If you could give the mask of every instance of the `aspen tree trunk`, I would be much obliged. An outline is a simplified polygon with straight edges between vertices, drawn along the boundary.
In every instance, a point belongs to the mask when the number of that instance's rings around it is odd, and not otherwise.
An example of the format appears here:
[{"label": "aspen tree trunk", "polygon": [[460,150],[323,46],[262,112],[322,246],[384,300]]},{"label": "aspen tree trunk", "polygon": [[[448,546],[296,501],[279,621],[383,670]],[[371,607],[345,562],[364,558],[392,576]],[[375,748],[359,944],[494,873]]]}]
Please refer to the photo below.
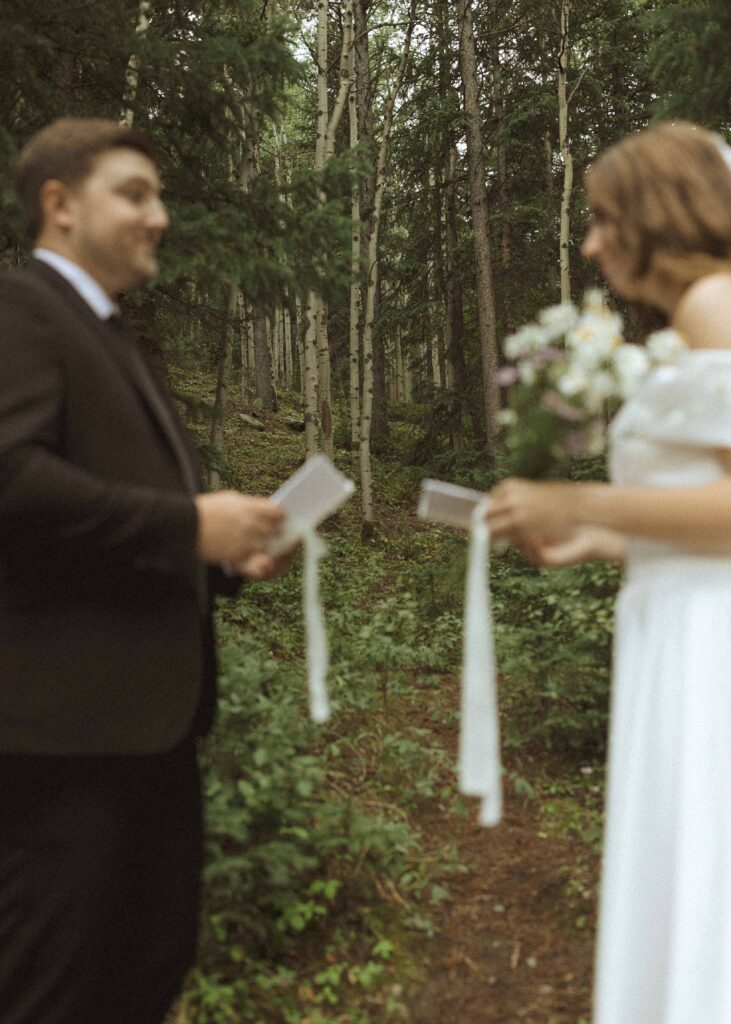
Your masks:
[{"label": "aspen tree trunk", "polygon": [[151,5],[149,0],[140,0],[138,11],[138,19],[136,27],[137,44],[135,52],[130,56],[125,74],[125,86],[123,95],[122,108],[120,116],[120,124],[132,127],[134,122],[134,106],[138,90],[141,61],[141,52],[149,26],[149,14]]},{"label": "aspen tree trunk", "polygon": [[240,385],[240,397],[241,403],[244,407],[248,404],[249,380],[249,376],[252,368],[249,361],[249,345],[248,341],[249,327],[249,317],[247,305],[244,297],[243,292],[239,291],[240,317],[240,362],[241,366]]},{"label": "aspen tree trunk", "polygon": [[469,184],[476,269],[477,299],[481,346],[485,427],[488,444],[492,455],[499,432],[499,390],[495,379],[498,365],[495,299],[484,160],[475,43],[472,20],[471,0],[458,0],[461,72],[463,81],[469,175]]},{"label": "aspen tree trunk", "polygon": [[267,338],[271,357],[272,373],[272,379],[274,383],[278,382],[280,370],[279,361],[278,326],[277,308],[275,306],[272,311],[272,316],[266,316]]},{"label": "aspen tree trunk", "polygon": [[[545,175],[545,186],[547,195],[552,209],[553,207],[554,188],[553,165],[553,154],[554,152],[550,132],[546,130],[544,137]],[[560,264],[560,251],[559,254],[559,261],[550,261],[548,269],[548,290],[552,301],[558,290],[558,280],[557,269]]]},{"label": "aspen tree trunk", "polygon": [[299,369],[300,383],[303,395],[305,386],[305,349],[304,342],[306,326],[304,321],[302,303],[298,294],[295,298],[295,321],[297,328],[295,335],[297,362]]},{"label": "aspen tree trunk", "polygon": [[302,385],[302,379],[300,359],[301,347],[300,340],[301,323],[299,298],[289,291],[288,296],[288,307],[290,330],[290,364],[292,368],[292,386],[294,390],[301,389]]},{"label": "aspen tree trunk", "polygon": [[373,334],[376,298],[378,286],[378,247],[381,213],[385,184],[385,168],[395,103],[400,90],[408,59],[415,19],[415,0],[412,0],[401,58],[394,83],[386,104],[383,129],[376,167],[376,184],[370,234],[368,245],[368,281],[363,340],[363,389],[361,413],[360,452],[360,473],[362,497],[363,527],[362,531],[365,538],[373,533],[372,481],[370,447],[373,398]]},{"label": "aspen tree trunk", "polygon": [[396,400],[401,400],[405,399],[404,371],[404,362],[401,341],[401,330],[399,325],[396,325],[394,343],[395,382],[394,391],[394,396]]},{"label": "aspen tree trunk", "polygon": [[503,274],[507,275],[511,260],[511,235],[509,218],[510,206],[508,191],[508,151],[504,133],[504,103],[501,59],[499,42],[495,42],[493,49],[493,99],[497,138],[497,161],[501,217],[500,230],[500,263]]},{"label": "aspen tree trunk", "polygon": [[428,279],[432,326],[432,347],[434,387],[436,391],[444,390],[446,386],[446,360],[442,295],[444,294],[443,256],[442,243],[442,214],[441,181],[432,167],[429,172],[429,193],[433,199],[432,203],[434,234],[433,254],[429,261]]},{"label": "aspen tree trunk", "polygon": [[[329,456],[333,453],[332,432],[332,410],[330,356],[327,326],[327,309],[321,297],[314,290],[309,293],[306,317],[307,329],[305,340],[305,383],[304,388],[305,410],[305,434],[306,452],[308,456],[317,451],[318,433],[321,428],[323,449]],[[350,86],[350,64],[348,59],[353,35],[353,0],[347,0],[344,14],[340,66],[340,85],[331,116],[328,116],[327,75],[327,30],[328,0],[318,0],[317,58],[318,68],[317,90],[318,102],[317,136],[315,159],[315,169],[321,172],[334,152],[335,135],[346,104]],[[307,351],[314,348],[314,354]]]},{"label": "aspen tree trunk", "polygon": [[276,410],[276,397],[272,382],[272,364],[267,332],[266,316],[262,313],[256,313],[253,322],[253,342],[255,373],[255,389],[257,398],[261,400],[263,407],[270,410]]},{"label": "aspen tree trunk", "polygon": [[292,328],[289,293],[287,292],[284,304],[282,308],[282,332],[283,354],[285,366],[285,373],[284,382],[286,387],[291,390],[294,383],[294,378],[292,352]]},{"label": "aspen tree trunk", "polygon": [[457,159],[457,149],[452,145],[447,159],[445,216],[446,222],[445,236],[447,279],[446,285],[447,297],[447,364],[451,382],[448,386],[454,389],[456,401],[450,431],[453,450],[458,450],[463,446],[462,411],[461,397],[466,393],[467,388],[464,352],[464,320],[462,287],[457,264],[457,249],[458,243],[455,186]]},{"label": "aspen tree trunk", "polygon": [[[219,450],[223,450],[225,424],[228,408],[229,385],[233,355],[236,316],[238,300],[238,286],[229,285],[225,325],[221,336],[218,360],[217,380],[212,420],[211,441]],[[216,489],[220,484],[220,472],[212,466],[209,476],[211,486]]]},{"label": "aspen tree trunk", "polygon": [[[351,474],[359,480],[360,468],[359,440],[360,436],[360,287],[361,238],[360,185],[357,181],[353,184],[351,199],[351,273],[350,296],[349,337],[349,397],[351,432]],[[350,149],[354,150],[358,143],[358,101],[357,82],[355,76],[355,47],[353,46],[349,55],[351,84],[348,100]]]},{"label": "aspen tree trunk", "polygon": [[568,120],[567,82],[570,53],[569,20],[570,14],[570,0],[562,0],[561,5],[558,86],[559,134],[564,173],[560,221],[560,293],[562,302],[569,302],[571,298],[570,267],[570,207],[573,184],[573,159],[569,141]]},{"label": "aspen tree trunk", "polygon": [[252,400],[255,394],[255,384],[256,362],[254,336],[254,316],[252,306],[247,302],[245,305],[245,322],[244,326],[246,342],[247,360],[247,378],[245,382],[244,400],[247,405]]}]

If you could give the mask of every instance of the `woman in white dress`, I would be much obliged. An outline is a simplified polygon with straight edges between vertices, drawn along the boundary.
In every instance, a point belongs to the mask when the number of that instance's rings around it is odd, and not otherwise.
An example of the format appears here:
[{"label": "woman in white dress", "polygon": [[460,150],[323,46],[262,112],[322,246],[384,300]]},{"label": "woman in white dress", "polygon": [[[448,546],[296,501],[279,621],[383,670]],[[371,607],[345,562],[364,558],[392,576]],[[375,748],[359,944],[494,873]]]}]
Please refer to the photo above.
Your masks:
[{"label": "woman in white dress", "polygon": [[538,483],[513,479],[496,486],[488,515],[492,536],[511,539],[539,563],[557,566],[601,557],[626,562],[626,573],[617,608],[607,806],[594,1004],[594,1024],[731,1024],[731,163],[716,137],[695,126],[665,124],[625,139],[602,155],[586,177],[592,220],[583,248],[584,255],[597,261],[611,288],[624,297],[661,311],[689,346],[676,364],[654,370],[611,424],[610,465],[612,483]]}]

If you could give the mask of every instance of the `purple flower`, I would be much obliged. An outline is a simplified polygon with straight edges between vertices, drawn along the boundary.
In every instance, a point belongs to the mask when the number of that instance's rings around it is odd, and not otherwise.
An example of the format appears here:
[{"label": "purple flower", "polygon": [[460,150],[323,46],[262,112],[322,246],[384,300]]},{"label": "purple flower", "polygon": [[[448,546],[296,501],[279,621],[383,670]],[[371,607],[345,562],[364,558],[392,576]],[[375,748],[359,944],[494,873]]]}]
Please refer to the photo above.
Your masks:
[{"label": "purple flower", "polygon": [[558,416],[561,419],[568,422],[581,422],[584,418],[584,414],[578,409],[564,398],[556,391],[548,391],[541,397],[541,404],[544,408]]},{"label": "purple flower", "polygon": [[585,432],[578,430],[572,430],[565,433],[562,443],[562,447],[569,456],[579,456],[585,454],[589,449],[589,439]]},{"label": "purple flower", "polygon": [[553,346],[549,346],[539,350],[536,354],[535,360],[537,367],[541,368],[552,363],[560,361],[565,358],[565,353],[561,350]]},{"label": "purple flower", "polygon": [[507,387],[512,385],[518,381],[518,371],[516,367],[512,366],[503,366],[496,372],[495,379],[497,384],[502,387]]}]

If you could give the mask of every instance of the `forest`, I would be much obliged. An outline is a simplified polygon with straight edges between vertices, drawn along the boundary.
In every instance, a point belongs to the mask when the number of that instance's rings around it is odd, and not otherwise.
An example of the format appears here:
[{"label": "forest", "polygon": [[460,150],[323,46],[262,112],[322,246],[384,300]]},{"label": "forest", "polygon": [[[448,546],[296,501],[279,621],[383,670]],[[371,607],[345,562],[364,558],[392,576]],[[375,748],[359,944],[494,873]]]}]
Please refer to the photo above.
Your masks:
[{"label": "forest", "polygon": [[[136,126],[154,140],[171,224],[160,251],[161,274],[154,285],[125,299],[124,315],[164,369],[207,468],[209,485],[269,495],[314,452],[324,452],[358,487],[352,500],[322,528],[330,550],[322,565],[322,596],[330,642],[332,719],[316,726],[307,717],[300,564],[282,581],[251,584],[218,610],[222,674],[218,725],[204,747],[208,834],[204,916],[198,962],[169,1024],[502,1024],[589,1024],[613,604],[619,571],[596,562],[547,574],[508,548],[491,556],[506,809],[498,829],[478,829],[474,803],[457,794],[455,772],[465,535],[415,518],[419,484],[427,476],[486,491],[509,472],[501,412],[508,398],[500,382],[504,339],[548,306],[573,301],[602,282],[579,252],[588,216],[582,176],[597,152],[660,118],[690,119],[722,133],[731,132],[731,5],[719,0],[215,0],[0,0],[0,258],[5,267],[24,263],[30,252],[13,192],[12,167],[25,140],[58,115],[104,116]],[[603,457],[577,456],[564,469],[572,479],[604,479]],[[610,296],[635,341],[647,326],[636,312]]]}]

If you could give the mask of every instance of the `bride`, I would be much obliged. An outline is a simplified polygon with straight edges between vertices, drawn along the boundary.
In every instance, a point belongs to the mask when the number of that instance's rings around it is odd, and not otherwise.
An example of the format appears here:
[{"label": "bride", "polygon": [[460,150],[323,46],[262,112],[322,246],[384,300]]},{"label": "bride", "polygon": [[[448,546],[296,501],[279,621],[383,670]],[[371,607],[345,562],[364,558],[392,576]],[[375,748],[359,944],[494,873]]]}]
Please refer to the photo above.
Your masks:
[{"label": "bride", "polygon": [[731,152],[714,136],[691,124],[662,124],[618,142],[598,159],[586,177],[592,216],[582,253],[597,262],[611,289],[628,300],[659,310],[688,345],[677,364],[654,370],[614,420],[610,434],[610,483],[536,483],[510,478],[494,488],[488,518],[493,537],[510,539],[541,565],[561,565],[598,558],[625,561],[626,571],[617,609],[607,805],[594,1005],[594,1024],[724,1024],[731,1021]]}]

